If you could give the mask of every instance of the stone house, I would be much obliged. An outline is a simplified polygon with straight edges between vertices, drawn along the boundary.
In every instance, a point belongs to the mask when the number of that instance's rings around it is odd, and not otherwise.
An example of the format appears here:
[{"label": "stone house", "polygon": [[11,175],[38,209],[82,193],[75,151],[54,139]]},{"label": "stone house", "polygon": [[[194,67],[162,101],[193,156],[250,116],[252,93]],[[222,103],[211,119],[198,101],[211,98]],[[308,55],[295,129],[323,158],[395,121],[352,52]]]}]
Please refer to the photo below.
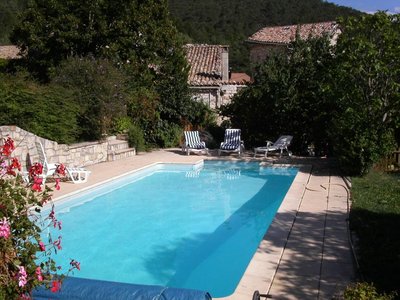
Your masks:
[{"label": "stone house", "polygon": [[241,89],[247,86],[250,81],[250,77],[244,73],[231,73],[229,67],[229,47],[224,45],[192,44],[188,44],[184,46],[186,57],[190,66],[188,82],[194,98],[207,104],[211,109],[218,109],[221,105],[229,103],[230,99]]},{"label": "stone house", "polygon": [[340,30],[337,23],[333,21],[328,22],[324,22],[294,25],[282,26],[264,27],[249,37],[246,41],[250,51],[250,60],[253,65],[263,62],[266,59],[273,53],[285,51],[290,42],[294,41],[298,32],[300,39],[306,40],[311,37],[321,37],[326,33],[331,39],[332,44],[336,43],[337,38],[340,33]]}]

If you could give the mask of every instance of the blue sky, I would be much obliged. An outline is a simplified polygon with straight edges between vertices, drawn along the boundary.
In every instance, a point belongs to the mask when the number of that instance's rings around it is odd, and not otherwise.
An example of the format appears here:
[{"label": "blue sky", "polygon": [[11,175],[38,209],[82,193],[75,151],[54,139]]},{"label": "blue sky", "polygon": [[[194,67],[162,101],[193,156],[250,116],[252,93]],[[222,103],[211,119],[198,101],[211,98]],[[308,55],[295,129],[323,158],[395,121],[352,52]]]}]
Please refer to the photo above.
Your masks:
[{"label": "blue sky", "polygon": [[386,10],[392,13],[400,13],[400,0],[327,0],[327,2],[336,3],[334,4],[351,7],[361,11],[369,13],[373,13],[379,10]]}]

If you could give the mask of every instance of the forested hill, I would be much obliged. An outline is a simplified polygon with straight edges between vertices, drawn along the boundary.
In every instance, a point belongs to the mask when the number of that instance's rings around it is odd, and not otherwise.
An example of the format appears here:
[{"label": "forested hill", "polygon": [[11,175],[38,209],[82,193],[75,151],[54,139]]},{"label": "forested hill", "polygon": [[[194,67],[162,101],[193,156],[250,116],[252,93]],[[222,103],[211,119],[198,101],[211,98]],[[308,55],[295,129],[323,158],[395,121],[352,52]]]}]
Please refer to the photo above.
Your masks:
[{"label": "forested hill", "polygon": [[334,20],[339,16],[343,16],[359,14],[360,12],[347,7],[339,6],[320,0],[168,0],[171,14],[174,18],[179,31],[183,33],[187,42],[197,43],[224,44],[230,45],[230,65],[234,71],[242,70],[246,71],[249,64],[249,59],[248,50],[244,42],[249,36],[261,28],[270,25],[286,25]]}]

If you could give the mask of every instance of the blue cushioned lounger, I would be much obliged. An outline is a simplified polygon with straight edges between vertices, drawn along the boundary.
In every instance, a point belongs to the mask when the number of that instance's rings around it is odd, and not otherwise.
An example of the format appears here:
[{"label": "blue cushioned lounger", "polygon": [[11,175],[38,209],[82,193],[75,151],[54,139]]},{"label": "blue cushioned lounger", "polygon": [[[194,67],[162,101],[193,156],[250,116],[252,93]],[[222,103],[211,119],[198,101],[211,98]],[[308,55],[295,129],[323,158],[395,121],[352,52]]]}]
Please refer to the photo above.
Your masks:
[{"label": "blue cushioned lounger", "polygon": [[56,300],[58,299],[69,300],[148,300],[208,300],[212,299],[208,292],[186,289],[182,289],[158,286],[144,285],[140,285],[87,279],[68,277],[63,280],[61,289],[58,293],[53,293],[47,289],[40,287],[33,292],[33,300]]}]

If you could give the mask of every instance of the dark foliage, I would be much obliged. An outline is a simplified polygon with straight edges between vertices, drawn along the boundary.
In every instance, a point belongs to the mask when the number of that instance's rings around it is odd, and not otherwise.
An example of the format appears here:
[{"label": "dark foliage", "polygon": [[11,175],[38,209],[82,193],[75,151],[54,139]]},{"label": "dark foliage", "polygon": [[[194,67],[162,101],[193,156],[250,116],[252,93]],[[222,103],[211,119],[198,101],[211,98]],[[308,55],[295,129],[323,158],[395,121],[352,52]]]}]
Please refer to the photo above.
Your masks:
[{"label": "dark foliage", "polygon": [[328,141],[327,131],[330,121],[330,98],[327,87],[330,81],[329,69],[332,63],[331,47],[327,38],[306,40],[298,40],[292,43],[287,54],[277,54],[263,64],[258,67],[253,84],[241,93],[235,96],[230,104],[222,108],[222,114],[231,118],[232,126],[241,128],[248,147],[264,145],[266,140],[275,140],[281,135],[289,134],[295,136],[291,148],[297,153],[305,153],[308,145],[313,144],[319,154],[326,154]]},{"label": "dark foliage", "polygon": [[30,81],[23,77],[9,76],[0,75],[0,125],[16,125],[22,128],[45,138],[64,143],[69,143],[74,142],[78,135],[78,124],[75,112],[78,108],[74,103],[70,102],[71,96],[70,91],[57,85],[49,86],[42,86]]}]

